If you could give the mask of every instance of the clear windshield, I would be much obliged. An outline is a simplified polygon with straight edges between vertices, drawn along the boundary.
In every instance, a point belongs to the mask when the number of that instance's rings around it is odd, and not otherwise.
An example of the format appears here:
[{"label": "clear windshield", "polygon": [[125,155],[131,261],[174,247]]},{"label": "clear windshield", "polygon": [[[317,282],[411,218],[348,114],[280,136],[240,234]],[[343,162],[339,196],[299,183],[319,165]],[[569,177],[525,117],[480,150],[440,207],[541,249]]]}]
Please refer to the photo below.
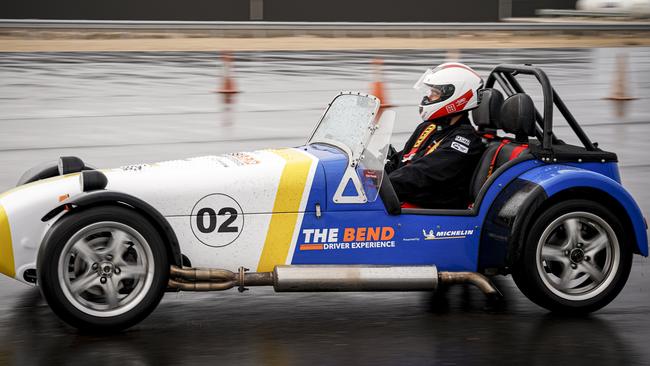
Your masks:
[{"label": "clear windshield", "polygon": [[361,155],[357,169],[357,173],[361,182],[367,198],[369,202],[374,202],[377,198],[385,172],[384,168],[387,157],[392,132],[396,115],[394,111],[385,111],[381,112],[372,136],[367,146]]},{"label": "clear windshield", "polygon": [[379,105],[379,100],[371,96],[348,93],[344,93],[337,96],[332,102],[317,127],[309,141],[308,144],[320,142],[346,146],[350,150],[351,156],[349,157],[351,161],[357,160],[360,156],[372,132],[371,128],[373,125]]}]

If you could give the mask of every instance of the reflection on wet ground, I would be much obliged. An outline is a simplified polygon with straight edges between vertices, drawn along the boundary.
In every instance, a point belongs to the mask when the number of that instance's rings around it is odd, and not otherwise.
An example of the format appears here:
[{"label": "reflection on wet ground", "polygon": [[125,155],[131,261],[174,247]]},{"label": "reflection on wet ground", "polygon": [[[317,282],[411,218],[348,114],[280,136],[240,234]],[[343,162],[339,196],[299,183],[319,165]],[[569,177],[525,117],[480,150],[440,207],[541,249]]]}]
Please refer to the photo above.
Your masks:
[{"label": "reflection on wet ground", "polygon": [[[433,297],[422,293],[332,294],[276,294],[268,289],[255,289],[242,295],[236,292],[167,294],[159,308],[142,324],[122,334],[103,336],[81,334],[60,323],[40,298],[38,291],[1,277],[0,286],[0,364],[15,365],[113,365],[206,364],[218,362],[248,365],[341,364],[590,364],[646,364],[650,354],[646,343],[650,332],[650,265],[647,259],[637,258],[628,284],[616,301],[598,313],[582,318],[562,318],[551,315],[529,302],[507,277],[497,283],[506,296],[504,306],[486,309],[484,297],[473,288],[459,287]],[[342,52],[236,52],[234,69],[239,90],[234,103],[226,106],[215,90],[220,87],[219,55],[208,53],[64,53],[0,54],[0,191],[12,187],[22,172],[35,164],[64,155],[77,155],[98,166],[110,166],[261,148],[303,144],[326,103],[339,90],[368,90],[372,75],[371,59],[384,58],[383,75],[389,99],[398,114],[394,142],[402,142],[418,122],[412,85],[424,68],[444,61],[448,53],[439,50]],[[650,213],[650,165],[647,160],[646,134],[650,133],[650,48],[536,50],[473,50],[460,52],[460,60],[476,67],[483,76],[497,63],[532,63],[542,66],[588,134],[604,148],[619,154],[624,182],[646,214]],[[616,105],[602,99],[611,93],[617,53],[629,54],[629,93],[639,99],[627,103],[625,117],[617,117]],[[559,120],[557,134],[569,133]]]},{"label": "reflection on wet ground", "polygon": [[[334,294],[278,295],[264,289],[245,295],[230,293],[199,296],[195,294],[165,301],[155,313],[141,325],[122,334],[102,336],[80,334],[62,325],[43,303],[37,290],[25,291],[19,295],[9,317],[3,321],[3,334],[0,346],[0,360],[3,364],[74,365],[113,365],[204,364],[218,361],[227,364],[259,365],[332,364],[531,364],[535,365],[562,364],[632,364],[642,362],[647,352],[639,338],[647,332],[647,306],[639,313],[619,313],[615,310],[582,318],[564,318],[547,314],[525,303],[514,287],[505,308],[494,311],[484,310],[482,294],[469,288],[454,288],[442,300],[421,294]],[[642,324],[634,323],[636,317]]]}]

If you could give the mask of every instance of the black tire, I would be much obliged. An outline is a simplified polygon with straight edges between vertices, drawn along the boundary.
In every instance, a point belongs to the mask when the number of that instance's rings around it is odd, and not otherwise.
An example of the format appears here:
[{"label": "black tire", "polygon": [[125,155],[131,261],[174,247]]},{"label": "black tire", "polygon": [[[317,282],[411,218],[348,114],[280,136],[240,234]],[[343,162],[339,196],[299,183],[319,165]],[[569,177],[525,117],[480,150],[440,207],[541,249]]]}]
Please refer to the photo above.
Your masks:
[{"label": "black tire", "polygon": [[[149,315],[159,303],[167,286],[169,274],[169,263],[165,246],[159,234],[147,219],[131,209],[115,206],[101,206],[68,214],[59,220],[48,233],[42,245],[38,260],[38,281],[42,294],[55,314],[67,323],[81,330],[95,332],[114,332],[133,326]],[[101,276],[115,276],[109,286],[113,286],[117,307],[111,310],[116,303],[109,304],[109,292],[96,284],[79,295],[72,295],[72,285],[76,279],[70,280],[70,268],[82,266],[83,278],[89,278],[97,275],[105,286],[107,282]],[[108,249],[115,231],[108,230],[109,236],[105,236],[101,228],[107,224],[123,228],[131,228],[136,234],[127,238],[132,240],[114,240],[119,243],[120,263],[125,270],[122,274],[116,258],[114,268],[111,256],[97,253]],[[99,266],[89,265],[93,260],[86,260],[81,251],[71,253],[69,248],[77,248],[72,240],[80,236],[84,239],[83,243],[99,241],[99,249],[87,244],[94,259],[102,258]],[[105,312],[92,306],[100,301],[91,296],[98,292],[105,295]],[[129,279],[126,268],[136,268],[141,265],[143,273],[138,273],[136,279]],[[111,271],[108,275],[101,271],[105,268],[103,263],[109,263]],[[83,236],[89,228],[94,228],[95,233],[87,237]],[[132,299],[125,305],[119,305],[131,295]],[[137,263],[129,267],[127,261],[134,261],[133,257]],[[105,248],[101,247],[101,240],[105,240]],[[134,249],[136,240],[140,251]],[[60,266],[61,260],[68,265]],[[139,264],[138,261],[146,261],[146,264]],[[136,292],[140,282],[142,287]],[[85,307],[84,301],[91,305]],[[63,253],[65,247],[67,254]]]},{"label": "black tire", "polygon": [[[521,255],[513,266],[513,279],[521,291],[533,302],[551,311],[566,314],[584,314],[595,311],[607,305],[617,296],[624,286],[631,270],[633,253],[632,246],[620,220],[601,204],[588,200],[576,199],[557,203],[543,211],[533,223],[523,244]],[[595,236],[590,240],[585,240],[585,236],[595,233],[605,233],[606,245],[593,258],[589,257],[590,248],[595,248]],[[577,227],[580,234],[573,240],[567,236],[568,227]],[[563,282],[561,278],[565,267],[573,272],[565,278],[577,276],[569,282]],[[599,276],[597,271],[595,276],[582,271],[584,265],[601,270]],[[570,283],[579,283],[584,282],[584,287],[570,288]],[[554,247],[553,239],[562,244]],[[543,256],[540,246],[545,249]],[[576,242],[572,246],[566,243]]]}]

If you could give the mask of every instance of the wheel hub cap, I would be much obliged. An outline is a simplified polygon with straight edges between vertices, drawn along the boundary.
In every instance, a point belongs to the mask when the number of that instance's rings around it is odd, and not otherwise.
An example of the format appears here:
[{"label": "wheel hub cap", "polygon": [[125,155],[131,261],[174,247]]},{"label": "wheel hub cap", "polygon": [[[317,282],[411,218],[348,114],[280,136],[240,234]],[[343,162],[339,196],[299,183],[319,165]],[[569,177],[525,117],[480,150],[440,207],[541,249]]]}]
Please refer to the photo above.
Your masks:
[{"label": "wheel hub cap", "polygon": [[585,253],[582,249],[576,248],[571,251],[569,257],[572,262],[576,264],[577,264],[583,261],[585,257]]},{"label": "wheel hub cap", "polygon": [[105,262],[100,265],[101,271],[101,275],[105,276],[109,276],[113,273],[114,267],[115,266],[111,263],[109,262]]}]

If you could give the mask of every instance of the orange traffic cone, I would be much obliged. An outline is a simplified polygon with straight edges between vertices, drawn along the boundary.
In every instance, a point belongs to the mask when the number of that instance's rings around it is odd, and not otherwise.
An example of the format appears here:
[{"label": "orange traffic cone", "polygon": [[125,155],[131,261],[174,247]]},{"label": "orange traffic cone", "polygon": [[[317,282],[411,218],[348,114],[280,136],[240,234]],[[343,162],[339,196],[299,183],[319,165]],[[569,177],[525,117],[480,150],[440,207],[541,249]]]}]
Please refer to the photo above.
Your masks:
[{"label": "orange traffic cone", "polygon": [[612,90],[612,94],[604,99],[618,101],[628,101],[637,99],[627,94],[628,85],[627,80],[627,54],[617,54],[617,65],[615,77],[613,84]]},{"label": "orange traffic cone", "polygon": [[218,89],[216,92],[224,94],[234,94],[239,92],[236,87],[235,82],[231,75],[231,65],[233,58],[229,52],[224,52],[222,56],[223,68],[223,80],[221,89]]},{"label": "orange traffic cone", "polygon": [[393,106],[388,102],[386,95],[385,97],[384,87],[382,79],[382,69],[383,61],[380,59],[375,59],[372,61],[374,68],[374,77],[375,81],[371,85],[372,94],[380,100],[380,108],[384,108]]}]

